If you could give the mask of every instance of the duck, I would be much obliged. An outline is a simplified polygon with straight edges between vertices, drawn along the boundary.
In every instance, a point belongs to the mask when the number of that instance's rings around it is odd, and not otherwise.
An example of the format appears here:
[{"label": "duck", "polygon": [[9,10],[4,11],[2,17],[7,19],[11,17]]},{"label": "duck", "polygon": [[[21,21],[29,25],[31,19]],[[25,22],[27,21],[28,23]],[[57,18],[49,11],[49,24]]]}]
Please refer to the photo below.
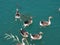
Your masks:
[{"label": "duck", "polygon": [[42,36],[43,32],[39,32],[39,34],[30,34],[31,39],[34,40],[38,40],[42,39]]},{"label": "duck", "polygon": [[15,17],[15,21],[18,21],[16,20],[21,18],[21,14],[19,13],[19,9],[17,7]]},{"label": "duck", "polygon": [[40,21],[40,26],[44,26],[43,27],[51,25],[51,22],[52,16],[49,16],[48,21]]},{"label": "duck", "polygon": [[32,17],[29,18],[31,19],[24,21],[23,26],[26,27],[33,23]]},{"label": "duck", "polygon": [[19,43],[15,44],[18,45],[25,45],[24,41],[25,39],[26,38],[22,38],[22,43],[21,44]]},{"label": "duck", "polygon": [[23,37],[27,38],[29,33],[25,31],[25,30],[21,28],[20,33]]}]

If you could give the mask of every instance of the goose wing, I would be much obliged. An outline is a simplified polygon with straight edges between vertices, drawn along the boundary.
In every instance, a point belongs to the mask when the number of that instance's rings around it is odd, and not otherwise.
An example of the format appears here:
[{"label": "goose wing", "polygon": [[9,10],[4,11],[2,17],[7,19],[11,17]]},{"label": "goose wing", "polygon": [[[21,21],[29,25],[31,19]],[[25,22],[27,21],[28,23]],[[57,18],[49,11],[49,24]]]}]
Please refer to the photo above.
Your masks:
[{"label": "goose wing", "polygon": [[48,24],[48,21],[41,21],[42,24]]}]

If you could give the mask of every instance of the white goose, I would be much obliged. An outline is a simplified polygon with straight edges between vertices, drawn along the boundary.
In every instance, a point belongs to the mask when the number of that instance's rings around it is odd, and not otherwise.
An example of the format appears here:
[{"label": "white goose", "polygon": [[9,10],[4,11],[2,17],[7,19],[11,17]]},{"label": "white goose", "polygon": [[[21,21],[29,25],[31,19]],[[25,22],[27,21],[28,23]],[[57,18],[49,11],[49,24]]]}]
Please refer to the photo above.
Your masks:
[{"label": "white goose", "polygon": [[31,39],[34,40],[38,40],[42,39],[42,34],[44,33],[40,32],[39,34],[35,34],[35,35],[30,34]]},{"label": "white goose", "polygon": [[20,32],[23,37],[28,37],[28,34],[30,34],[21,28],[21,31]]},{"label": "white goose", "polygon": [[51,25],[51,21],[49,20],[53,17],[51,16],[50,15],[48,21],[40,21],[40,26],[47,26]]},{"label": "white goose", "polygon": [[24,22],[24,27],[26,27],[33,23],[32,18],[31,16],[30,19]]},{"label": "white goose", "polygon": [[20,44],[21,43],[17,43],[17,45],[25,45],[24,41],[25,39],[26,38],[22,38],[22,43]]},{"label": "white goose", "polygon": [[17,21],[17,19],[20,19],[20,15],[21,15],[19,12],[18,8],[17,7],[15,17],[15,21]]}]

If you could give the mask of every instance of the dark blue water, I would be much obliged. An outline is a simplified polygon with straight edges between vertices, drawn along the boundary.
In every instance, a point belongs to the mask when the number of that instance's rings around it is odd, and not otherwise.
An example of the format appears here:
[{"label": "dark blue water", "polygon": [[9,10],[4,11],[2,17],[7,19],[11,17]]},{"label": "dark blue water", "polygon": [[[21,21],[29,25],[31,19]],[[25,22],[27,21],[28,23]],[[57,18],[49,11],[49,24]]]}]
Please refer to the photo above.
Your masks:
[{"label": "dark blue water", "polygon": [[[36,34],[40,32],[41,31],[44,33],[43,36],[42,40],[31,41],[29,37],[28,39],[29,43],[31,43],[37,45],[60,45],[60,19],[59,21],[60,17],[60,13],[58,9],[60,8],[60,0],[0,0],[0,45],[16,45],[14,44],[16,43],[11,40],[7,40],[3,38],[5,33],[11,33],[18,36],[21,42],[22,37],[19,32],[19,31],[22,26],[22,21],[21,23],[18,19],[17,23],[14,19],[15,13],[16,8],[19,8],[19,12],[20,10],[21,14],[24,14],[28,16],[32,16],[33,18],[33,23],[34,24],[30,25],[31,26],[24,29],[30,33],[35,34],[36,32]],[[40,28],[39,22],[41,21],[39,20],[48,20],[48,17],[51,16],[54,18],[51,20],[52,24],[48,27],[44,28]]]}]

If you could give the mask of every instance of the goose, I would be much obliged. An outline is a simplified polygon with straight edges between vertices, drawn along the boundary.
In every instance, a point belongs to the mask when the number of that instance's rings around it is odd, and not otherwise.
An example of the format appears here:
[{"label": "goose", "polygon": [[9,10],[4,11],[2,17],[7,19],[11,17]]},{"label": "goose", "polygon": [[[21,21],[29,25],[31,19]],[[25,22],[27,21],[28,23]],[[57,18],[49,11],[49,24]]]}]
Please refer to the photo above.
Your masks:
[{"label": "goose", "polygon": [[51,25],[51,23],[50,19],[52,19],[52,15],[51,17],[50,15],[48,21],[40,21],[40,26],[47,26]]},{"label": "goose", "polygon": [[25,45],[24,41],[25,39],[26,38],[22,38],[22,43],[20,44],[21,43],[17,43],[17,45]]},{"label": "goose", "polygon": [[28,37],[28,34],[30,34],[21,28],[21,31],[20,32],[23,37]]},{"label": "goose", "polygon": [[32,18],[31,16],[30,19],[25,21],[24,21],[23,25],[24,23],[24,27],[26,27],[33,23]]},{"label": "goose", "polygon": [[17,19],[20,19],[20,15],[22,14],[19,13],[19,9],[17,7],[15,17],[15,21],[17,21]]},{"label": "goose", "polygon": [[42,39],[42,34],[44,33],[40,32],[39,34],[32,34],[34,35],[30,34],[31,39],[34,40],[38,40]]}]

